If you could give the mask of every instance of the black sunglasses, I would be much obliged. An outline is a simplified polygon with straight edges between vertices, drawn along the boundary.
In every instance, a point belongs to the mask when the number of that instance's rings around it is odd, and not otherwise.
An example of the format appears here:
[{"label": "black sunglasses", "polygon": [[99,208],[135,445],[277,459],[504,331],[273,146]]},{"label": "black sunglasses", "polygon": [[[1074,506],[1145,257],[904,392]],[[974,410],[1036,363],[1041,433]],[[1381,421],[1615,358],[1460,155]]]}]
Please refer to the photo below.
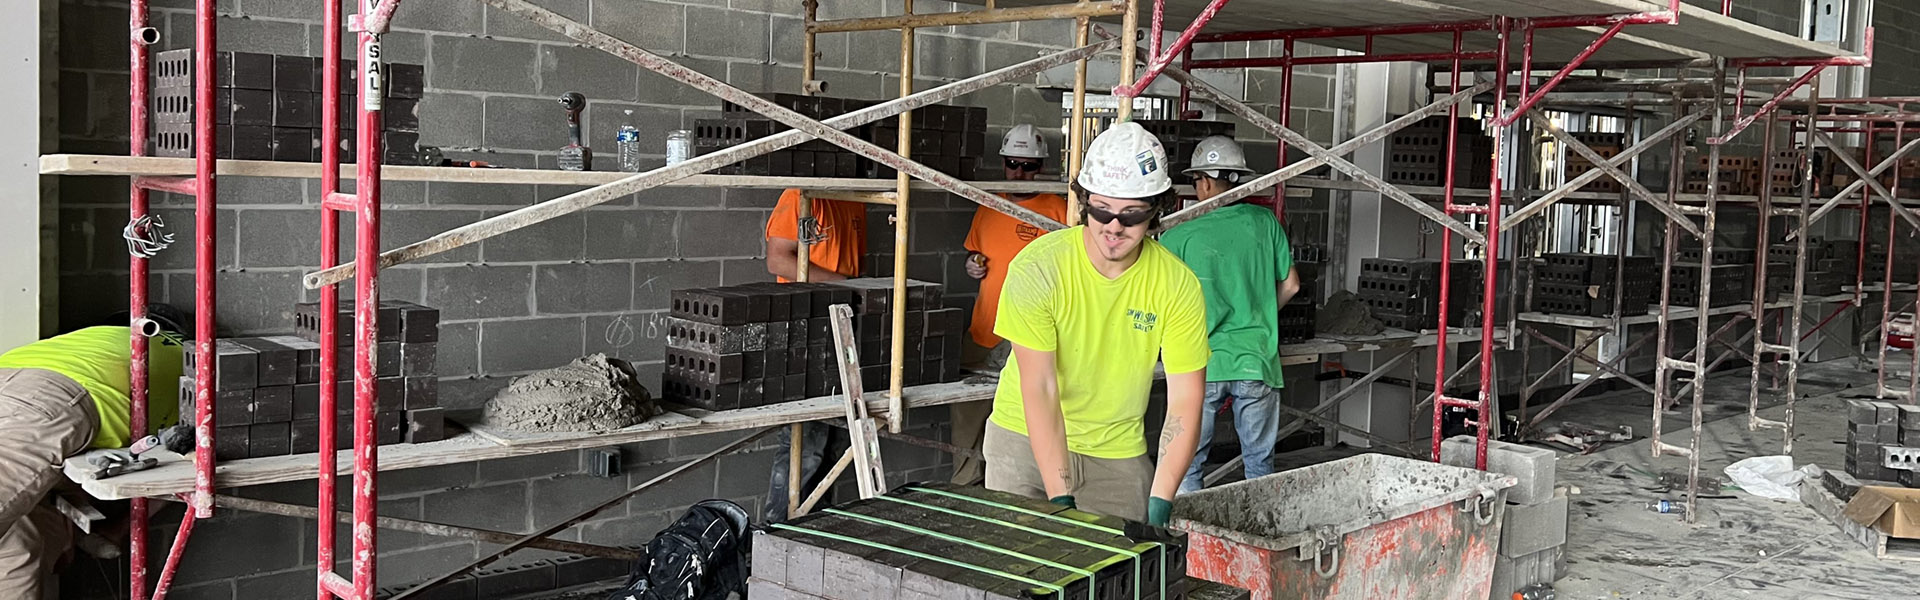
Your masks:
[{"label": "black sunglasses", "polygon": [[1040,161],[1026,161],[1009,158],[1004,160],[1004,164],[1007,169],[1019,171],[1030,171],[1037,172],[1041,170],[1043,166]]},{"label": "black sunglasses", "polygon": [[1099,223],[1104,224],[1110,223],[1116,219],[1125,227],[1133,227],[1146,222],[1156,216],[1157,211],[1151,209],[1133,212],[1113,213],[1089,204],[1084,206],[1085,216]]}]

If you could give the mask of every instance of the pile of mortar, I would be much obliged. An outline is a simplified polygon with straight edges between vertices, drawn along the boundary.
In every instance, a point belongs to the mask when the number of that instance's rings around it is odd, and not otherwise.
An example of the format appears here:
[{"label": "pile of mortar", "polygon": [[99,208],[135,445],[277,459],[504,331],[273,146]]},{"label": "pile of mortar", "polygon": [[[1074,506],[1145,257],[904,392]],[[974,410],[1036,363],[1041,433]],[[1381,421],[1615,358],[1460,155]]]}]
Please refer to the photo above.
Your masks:
[{"label": "pile of mortar", "polygon": [[645,388],[639,384],[633,367],[625,361],[599,353],[577,359],[566,365],[530,374],[518,379],[497,394],[485,405],[484,418],[487,425],[498,428],[534,432],[590,432],[616,430],[636,424],[662,412]]},{"label": "pile of mortar", "polygon": [[1316,332],[1343,335],[1374,335],[1383,332],[1385,328],[1384,324],[1372,315],[1370,309],[1362,299],[1352,292],[1343,290],[1334,293],[1316,313]]}]

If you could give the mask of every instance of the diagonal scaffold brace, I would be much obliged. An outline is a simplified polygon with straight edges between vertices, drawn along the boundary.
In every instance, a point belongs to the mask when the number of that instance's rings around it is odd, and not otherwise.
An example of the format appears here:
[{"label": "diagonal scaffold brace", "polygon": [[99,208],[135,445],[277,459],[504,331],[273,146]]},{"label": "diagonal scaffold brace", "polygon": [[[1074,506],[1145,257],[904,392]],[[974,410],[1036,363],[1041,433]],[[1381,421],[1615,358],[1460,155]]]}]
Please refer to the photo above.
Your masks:
[{"label": "diagonal scaffold brace", "polygon": [[[1320,160],[1335,170],[1352,178],[1379,193],[1398,202],[1414,212],[1465,237],[1470,243],[1484,245],[1487,237],[1464,223],[1399,189],[1308,138],[1277,123],[1259,111],[1231,97],[1180,68],[1169,66],[1164,69],[1164,74],[1176,80],[1196,95],[1225,109],[1291,146],[1296,146],[1314,159]],[[1102,31],[1103,36],[1112,35]]]},{"label": "diagonal scaffold brace", "polygon": [[[1893,168],[1900,160],[1920,146],[1920,138],[1916,138],[1900,147],[1867,172],[1866,177],[1860,177],[1839,192],[1822,203],[1811,215],[1807,215],[1804,219],[1808,227],[1817,222],[1841,206],[1842,201],[1861,191],[1867,184],[1866,182],[1875,180],[1885,172]],[[1792,241],[1799,237],[1799,232],[1788,233],[1787,240]]]},{"label": "diagonal scaffold brace", "polygon": [[[1859,178],[1856,183],[1861,183],[1872,188],[1873,192],[1888,203],[1890,209],[1916,228],[1920,226],[1920,215],[1916,215],[1899,201],[1896,195],[1880,182],[1876,176],[1870,175],[1867,169],[1848,152],[1839,151],[1830,153]],[[1821,145],[1833,148],[1839,147],[1826,132],[1811,128],[1812,134]]]},{"label": "diagonal scaffold brace", "polygon": [[[600,33],[597,40],[652,58],[645,66],[672,70],[665,75],[691,83],[699,80],[720,88],[716,90],[701,89],[744,105],[751,101],[760,101],[749,109],[769,108],[786,113],[795,129],[598,186],[566,195],[462,226],[382,254],[378,265],[383,268],[418,260],[595,206],[718,168],[819,138],[835,141],[819,134],[829,130],[842,140],[866,144],[838,130],[867,124],[1076,61],[1115,47],[1117,42],[1110,40],[1055,53],[822,121],[808,119],[769,102]],[[1062,224],[892,153],[867,144],[869,150],[892,157],[893,162],[905,161],[905,166],[888,164],[916,176],[915,169],[930,177],[920,177],[966,198],[1048,230],[1063,228]],[[311,290],[353,277],[354,265],[347,264],[306,274],[302,283]],[[518,6],[550,15],[554,14],[517,0],[482,0],[490,3]],[[587,26],[553,15],[574,27],[582,37],[590,37]]]},{"label": "diagonal scaffold brace", "polygon": [[[1647,203],[1665,215],[1681,228],[1698,237],[1704,235],[1699,227],[1675,204],[1655,195],[1612,161],[1601,156],[1582,141],[1569,134],[1542,111],[1536,108],[1528,111],[1526,115],[1548,132],[1560,143],[1596,166],[1595,171],[1603,172],[1616,180],[1636,199]],[[1676,122],[1652,137],[1635,144],[1636,148],[1645,149],[1654,147],[1659,141],[1675,134],[1693,121],[1703,116],[1704,112],[1696,112],[1686,118]],[[1564,185],[1562,189],[1578,189]]]}]

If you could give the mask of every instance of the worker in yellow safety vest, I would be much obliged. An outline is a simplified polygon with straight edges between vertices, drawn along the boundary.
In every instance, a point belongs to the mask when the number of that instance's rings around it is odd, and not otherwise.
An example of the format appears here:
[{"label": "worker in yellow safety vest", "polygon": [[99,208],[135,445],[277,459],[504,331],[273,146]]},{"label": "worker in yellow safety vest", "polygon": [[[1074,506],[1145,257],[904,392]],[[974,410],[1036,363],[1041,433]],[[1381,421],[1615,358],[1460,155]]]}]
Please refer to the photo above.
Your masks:
[{"label": "worker in yellow safety vest", "polygon": [[[1204,297],[1194,272],[1148,235],[1158,228],[1160,214],[1174,202],[1165,149],[1137,123],[1122,122],[1101,133],[1089,146],[1075,189],[1084,199],[1085,225],[1052,232],[1033,241],[1009,264],[994,333],[1011,342],[1013,358],[1002,372],[984,442],[987,487],[1155,525],[1165,525],[1171,516],[1172,500],[1195,454],[1209,352]],[[1157,362],[1165,365],[1168,408],[1158,442],[1159,462],[1149,460],[1144,423]]]}]

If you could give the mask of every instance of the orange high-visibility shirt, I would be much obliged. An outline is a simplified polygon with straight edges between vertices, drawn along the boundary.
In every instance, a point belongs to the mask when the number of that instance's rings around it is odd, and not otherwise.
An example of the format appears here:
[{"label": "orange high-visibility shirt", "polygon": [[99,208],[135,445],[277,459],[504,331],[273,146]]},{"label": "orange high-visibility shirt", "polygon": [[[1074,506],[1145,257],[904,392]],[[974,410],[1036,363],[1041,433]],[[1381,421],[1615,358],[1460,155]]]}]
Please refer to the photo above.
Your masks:
[{"label": "orange high-visibility shirt", "polygon": [[[814,199],[813,204],[813,216],[819,223],[821,239],[809,245],[810,260],[816,267],[823,267],[847,277],[858,276],[861,258],[866,251],[866,205],[857,202],[820,199]],[[797,189],[788,189],[781,196],[767,224],[765,238],[799,240],[797,220],[801,191]],[[788,278],[780,277],[779,282],[789,282]]]},{"label": "orange high-visibility shirt", "polygon": [[[987,276],[982,279],[979,294],[975,304],[968,332],[976,344],[988,348],[996,347],[1003,339],[993,332],[1000,297],[1008,265],[1033,240],[1048,232],[1043,229],[983,205],[976,210],[965,244],[967,250],[985,255],[987,262]],[[1040,194],[1025,200],[1016,201],[1018,205],[1060,222],[1066,222],[1066,200],[1060,195]]]}]

